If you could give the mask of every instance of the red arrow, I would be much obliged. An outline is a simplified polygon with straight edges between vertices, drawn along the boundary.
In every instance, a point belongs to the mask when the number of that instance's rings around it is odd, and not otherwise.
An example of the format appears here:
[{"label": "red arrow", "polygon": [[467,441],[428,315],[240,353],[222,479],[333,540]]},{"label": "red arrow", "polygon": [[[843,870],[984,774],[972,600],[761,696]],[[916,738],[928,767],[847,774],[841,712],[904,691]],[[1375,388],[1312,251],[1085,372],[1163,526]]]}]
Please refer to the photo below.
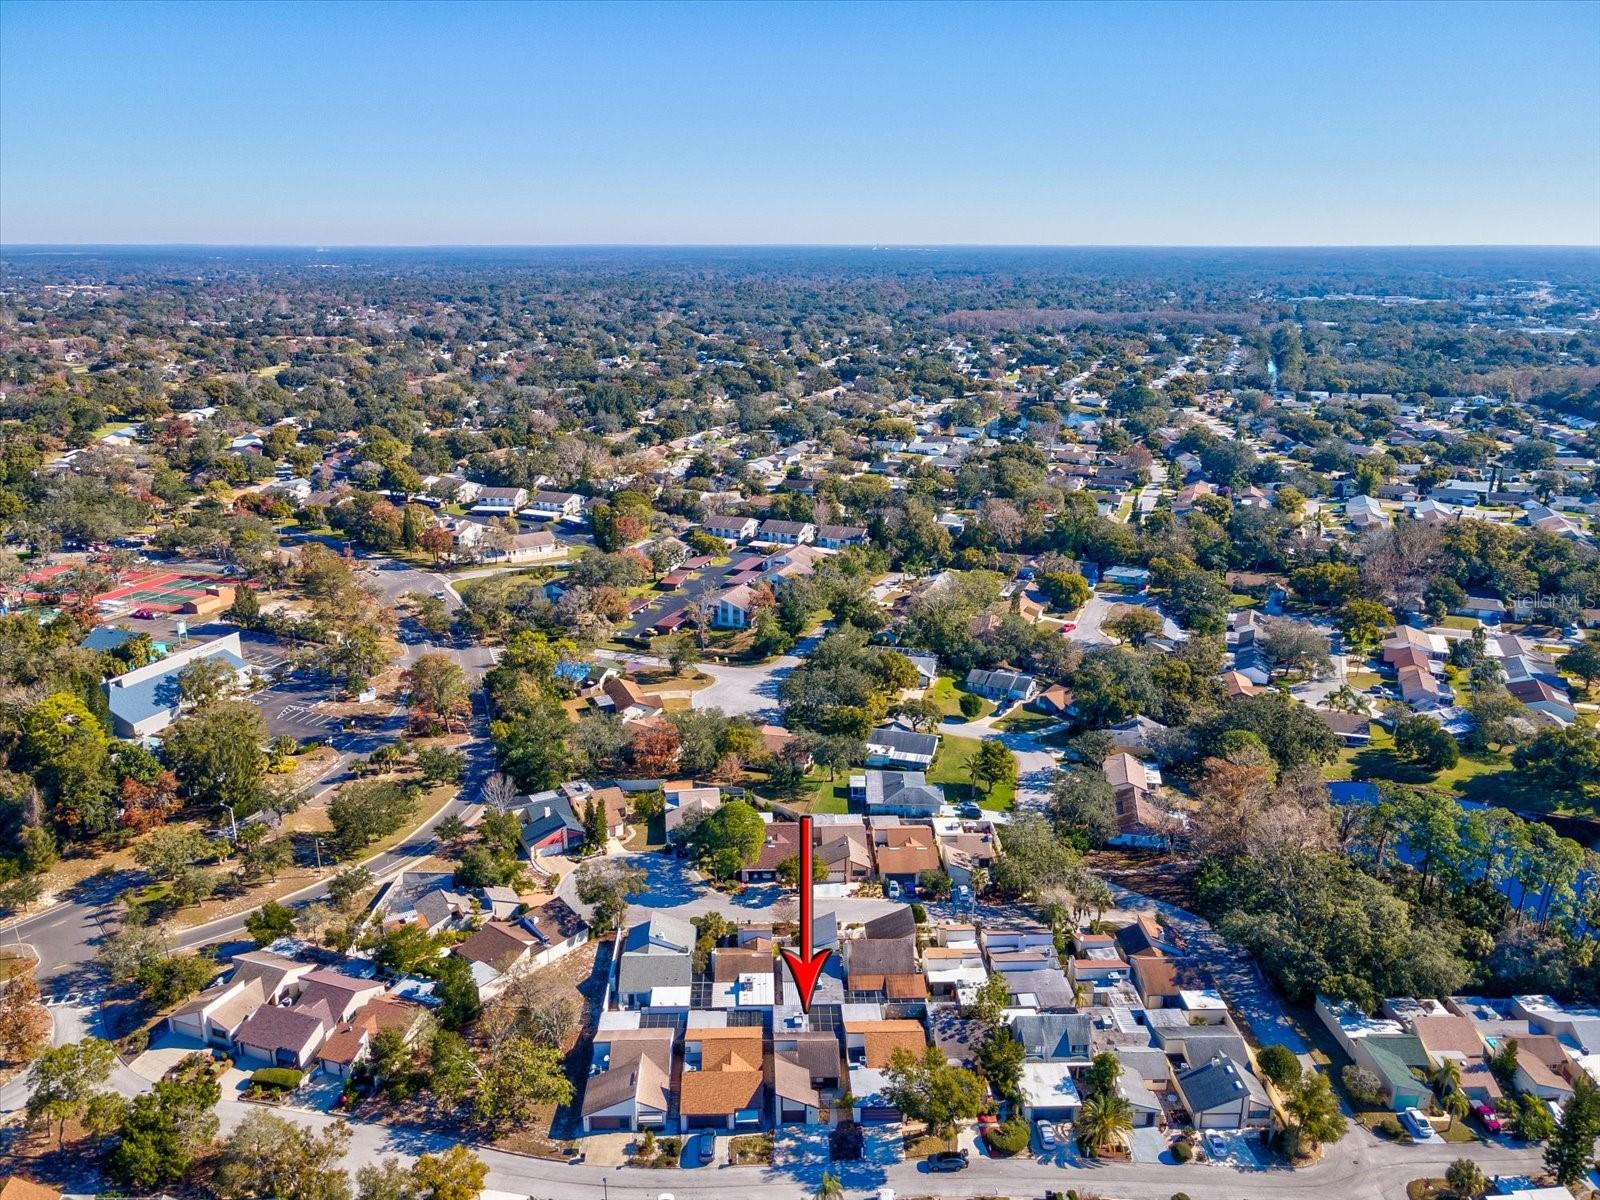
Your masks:
[{"label": "red arrow", "polygon": [[825,963],[831,954],[830,950],[815,950],[813,942],[813,862],[812,817],[800,816],[800,928],[801,950],[798,954],[787,949],[780,951],[788,965],[798,993],[803,1012],[808,1012],[816,986]]}]

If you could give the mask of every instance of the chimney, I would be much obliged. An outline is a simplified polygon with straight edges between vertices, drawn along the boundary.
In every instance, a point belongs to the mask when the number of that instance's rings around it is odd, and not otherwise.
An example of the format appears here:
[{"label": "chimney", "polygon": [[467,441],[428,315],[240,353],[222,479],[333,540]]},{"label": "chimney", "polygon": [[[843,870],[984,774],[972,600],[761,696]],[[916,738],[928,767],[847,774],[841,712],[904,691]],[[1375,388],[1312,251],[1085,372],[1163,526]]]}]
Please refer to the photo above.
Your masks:
[{"label": "chimney", "polygon": [[550,806],[546,804],[543,810],[543,817],[548,818],[553,814]]}]

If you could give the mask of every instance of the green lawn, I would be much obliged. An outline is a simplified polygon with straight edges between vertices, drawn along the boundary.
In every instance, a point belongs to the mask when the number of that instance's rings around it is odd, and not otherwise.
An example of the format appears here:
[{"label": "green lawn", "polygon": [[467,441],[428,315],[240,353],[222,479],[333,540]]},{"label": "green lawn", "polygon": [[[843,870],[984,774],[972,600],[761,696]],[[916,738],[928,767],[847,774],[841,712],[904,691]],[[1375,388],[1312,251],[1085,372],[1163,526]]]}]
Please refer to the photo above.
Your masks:
[{"label": "green lawn", "polygon": [[1024,733],[1042,729],[1058,723],[1058,719],[1044,714],[1029,712],[1020,708],[1016,708],[994,723],[994,728],[1005,732]]},{"label": "green lawn", "polygon": [[[1463,793],[1473,781],[1506,774],[1506,779],[1495,781],[1496,785],[1509,784],[1510,761],[1508,756],[1491,752],[1479,754],[1463,751],[1456,767],[1436,774],[1396,758],[1392,734],[1374,723],[1370,745],[1362,748],[1345,748],[1340,751],[1338,760],[1327,768],[1325,773],[1329,779],[1379,779],[1410,784],[1427,784]],[[1481,782],[1471,790],[1483,790]]]},{"label": "green lawn", "polygon": [[[931,699],[940,705],[947,718],[961,718],[959,703],[961,695],[966,694],[964,689],[960,688],[953,679],[947,676],[940,676],[926,692],[926,698]],[[976,719],[981,719],[991,714],[995,708],[994,703],[982,697],[978,697],[982,706]]]},{"label": "green lawn", "polygon": [[969,765],[980,744],[980,739],[947,736],[942,738],[940,748],[928,776],[929,782],[941,785],[944,789],[947,799],[954,803],[976,800],[986,811],[1008,811],[1013,807],[1014,785],[1007,783],[997,783],[987,795],[972,784]]}]

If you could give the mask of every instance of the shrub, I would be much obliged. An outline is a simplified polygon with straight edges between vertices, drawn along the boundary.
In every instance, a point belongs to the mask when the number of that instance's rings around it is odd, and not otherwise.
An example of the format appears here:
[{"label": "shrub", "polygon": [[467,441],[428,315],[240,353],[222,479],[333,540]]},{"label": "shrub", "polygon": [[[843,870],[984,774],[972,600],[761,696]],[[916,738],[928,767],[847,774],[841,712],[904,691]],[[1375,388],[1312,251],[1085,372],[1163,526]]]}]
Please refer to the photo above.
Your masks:
[{"label": "shrub", "polygon": [[301,1071],[290,1068],[267,1067],[256,1070],[251,1076],[250,1085],[270,1089],[289,1091],[295,1089],[300,1085],[303,1075]]},{"label": "shrub", "polygon": [[1399,1140],[1404,1137],[1405,1133],[1397,1118],[1390,1116],[1386,1116],[1374,1124],[1373,1131],[1378,1136],[1391,1140]]},{"label": "shrub", "polygon": [[990,1127],[986,1134],[991,1150],[998,1155],[1011,1156],[1022,1152],[1028,1147],[1030,1139],[1030,1130],[1027,1123],[1018,1118],[1014,1117],[1004,1123]]},{"label": "shrub", "polygon": [[968,692],[963,692],[958,701],[958,705],[961,715],[969,720],[977,718],[982,711],[982,699],[975,694]]},{"label": "shrub", "polygon": [[1179,1141],[1173,1147],[1173,1153],[1176,1160],[1180,1163],[1187,1163],[1193,1160],[1194,1150],[1191,1144],[1186,1141]]},{"label": "shrub", "polygon": [[844,1121],[834,1128],[830,1136],[830,1157],[832,1161],[854,1161],[861,1157],[864,1145],[864,1134],[860,1125],[852,1121]]},{"label": "shrub", "polygon": [[921,903],[913,902],[910,906],[914,921],[918,924],[924,924],[927,920],[927,913],[925,908]]},{"label": "shrub", "polygon": [[1170,1200],[1190,1200],[1188,1194],[1183,1192],[1178,1192],[1173,1194]]}]

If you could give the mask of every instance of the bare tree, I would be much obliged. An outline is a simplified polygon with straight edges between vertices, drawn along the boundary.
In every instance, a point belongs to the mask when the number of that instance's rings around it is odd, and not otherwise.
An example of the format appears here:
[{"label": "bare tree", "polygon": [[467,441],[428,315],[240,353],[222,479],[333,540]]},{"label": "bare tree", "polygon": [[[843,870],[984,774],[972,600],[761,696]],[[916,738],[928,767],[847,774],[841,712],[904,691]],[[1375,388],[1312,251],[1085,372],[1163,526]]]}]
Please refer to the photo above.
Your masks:
[{"label": "bare tree", "polygon": [[490,812],[497,814],[505,814],[515,804],[518,794],[515,784],[506,776],[497,772],[489,777],[482,789],[482,801]]}]

